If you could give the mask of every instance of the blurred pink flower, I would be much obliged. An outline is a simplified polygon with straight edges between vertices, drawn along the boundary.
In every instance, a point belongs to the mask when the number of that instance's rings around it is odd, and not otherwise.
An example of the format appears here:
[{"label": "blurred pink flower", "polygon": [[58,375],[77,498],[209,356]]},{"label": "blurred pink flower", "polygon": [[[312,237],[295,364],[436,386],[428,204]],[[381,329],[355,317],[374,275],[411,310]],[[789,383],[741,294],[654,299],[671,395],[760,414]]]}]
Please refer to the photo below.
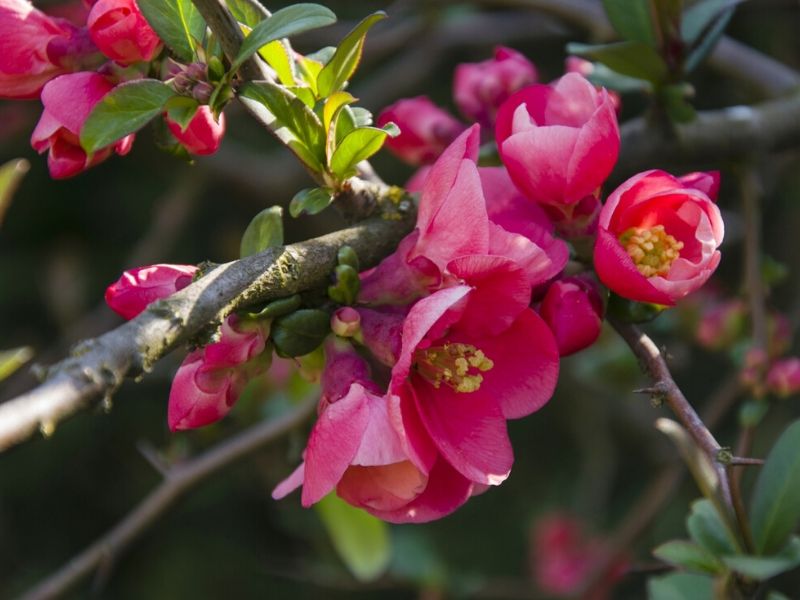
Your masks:
[{"label": "blurred pink flower", "polygon": [[767,374],[766,383],[769,391],[778,396],[784,398],[795,394],[800,391],[800,358],[794,357],[788,358],[776,361],[770,368]]}]

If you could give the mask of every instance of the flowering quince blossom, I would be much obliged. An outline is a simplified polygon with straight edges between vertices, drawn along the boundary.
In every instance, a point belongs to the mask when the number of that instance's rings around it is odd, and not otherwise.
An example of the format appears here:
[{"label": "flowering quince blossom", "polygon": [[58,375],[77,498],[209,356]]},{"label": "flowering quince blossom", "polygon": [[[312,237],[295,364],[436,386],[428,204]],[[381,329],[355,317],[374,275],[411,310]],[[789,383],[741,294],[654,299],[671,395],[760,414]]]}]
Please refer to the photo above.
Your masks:
[{"label": "flowering quince blossom", "polygon": [[598,233],[594,251],[594,263],[598,276],[604,284],[619,295],[632,300],[672,306],[678,300],[703,285],[719,264],[720,254],[717,249],[723,240],[724,227],[720,212],[715,203],[719,183],[717,173],[693,174],[678,178],[657,169],[633,176],[610,195],[600,214]]},{"label": "flowering quince blossom", "polygon": [[157,300],[165,298],[186,287],[191,283],[198,267],[191,265],[169,264],[157,264],[127,270],[122,275],[119,280],[107,287],[105,294],[105,300],[108,306],[122,317],[129,320],[141,313],[148,305]]},{"label": "flowering quince blossom", "polygon": [[479,123],[482,127],[491,128],[494,124],[498,108],[512,94],[518,90],[537,81],[538,77],[536,67],[520,53],[510,48],[500,46],[495,49],[493,58],[477,63],[462,63],[457,66],[454,73],[453,98],[460,112],[467,120]]},{"label": "flowering quince blossom", "polygon": [[400,134],[393,138],[388,137],[384,145],[403,161],[413,165],[432,163],[444,150],[466,127],[446,111],[438,107],[427,96],[418,97],[400,100],[385,108],[379,115],[376,122],[379,128],[393,121],[400,129]]},{"label": "flowering quince blossom", "polygon": [[168,425],[172,431],[196,428],[214,423],[226,415],[235,403],[248,381],[257,375],[264,373],[269,369],[269,359],[263,355],[270,326],[264,321],[256,322],[243,320],[231,314],[224,322],[220,331],[220,340],[190,353],[185,359],[175,375],[170,392],[168,408]]},{"label": "flowering quince blossom", "polygon": [[599,90],[577,73],[568,73],[550,85],[536,84],[522,89],[510,97],[499,109],[495,133],[499,154],[513,181],[529,199],[546,204],[561,205],[575,204],[586,196],[594,194],[610,173],[618,157],[620,141],[619,131],[613,103],[604,88]]},{"label": "flowering quince blossom", "polygon": [[115,143],[88,156],[79,143],[80,130],[94,107],[114,86],[103,76],[95,72],[80,72],[60,76],[47,83],[42,91],[41,98],[44,105],[44,111],[31,137],[31,146],[41,154],[48,150],[48,166],[52,178],[61,179],[71,177],[103,161],[114,152],[120,155],[126,155],[132,146],[134,135],[128,135]]},{"label": "flowering quince blossom", "polygon": [[109,58],[122,65],[128,65],[142,61],[151,61],[161,49],[161,40],[145,19],[134,0],[99,0],[92,7],[86,20],[90,37],[100,51]]},{"label": "flowering quince blossom", "polygon": [[599,336],[602,327],[603,303],[596,285],[586,277],[568,277],[555,282],[549,286],[538,311],[554,334],[561,357],[573,354],[593,344]]},{"label": "flowering quince blossom", "polygon": [[777,360],[770,368],[766,377],[766,384],[769,391],[778,396],[784,398],[797,393],[800,391],[800,358],[794,357]]},{"label": "flowering quince blossom", "polygon": [[198,155],[209,155],[214,153],[218,150],[225,132],[226,125],[225,116],[221,113],[217,119],[209,106],[205,105],[199,107],[195,114],[183,130],[180,125],[165,115],[167,126],[172,134],[190,153]]},{"label": "flowering quince blossom", "polygon": [[81,36],[77,28],[65,20],[51,17],[38,10],[27,0],[0,0],[0,97],[20,99],[37,97],[47,81],[61,74],[72,71],[68,49],[78,50]]}]

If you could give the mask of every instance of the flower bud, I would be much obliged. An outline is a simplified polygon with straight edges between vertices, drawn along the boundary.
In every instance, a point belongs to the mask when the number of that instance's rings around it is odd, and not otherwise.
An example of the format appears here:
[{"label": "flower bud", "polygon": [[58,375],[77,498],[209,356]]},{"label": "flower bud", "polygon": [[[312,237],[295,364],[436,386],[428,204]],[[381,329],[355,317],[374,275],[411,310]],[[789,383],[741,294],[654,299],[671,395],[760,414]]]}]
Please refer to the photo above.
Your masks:
[{"label": "flower bud", "polygon": [[731,346],[744,332],[746,309],[744,302],[739,299],[733,299],[712,306],[702,312],[696,331],[696,339],[701,346],[710,350],[720,350]]},{"label": "flower bud", "polygon": [[432,163],[457,136],[464,130],[465,126],[445,111],[437,106],[428,98],[424,96],[399,100],[382,111],[377,120],[377,126],[383,126],[390,122],[397,124],[402,132],[394,138],[386,138],[385,146],[402,160],[413,165]]},{"label": "flower bud", "polygon": [[161,41],[142,14],[134,0],[98,0],[93,6],[87,18],[87,25],[91,39],[102,53],[119,64],[128,65],[142,61],[151,61],[161,49]]},{"label": "flower bud", "polygon": [[[577,73],[588,79],[595,69],[595,65],[591,62],[583,58],[575,56],[568,56],[565,61],[565,73]],[[607,90],[617,115],[621,111],[622,103],[620,94],[617,91]]]},{"label": "flower bud", "polygon": [[768,390],[779,397],[784,398],[800,392],[800,358],[792,357],[776,361],[770,368],[767,375],[766,382]]},{"label": "flower bud", "polygon": [[549,287],[541,304],[540,314],[554,334],[560,355],[565,357],[589,346],[596,341],[601,331],[603,311],[603,303],[595,283],[585,277],[567,277],[554,283]]},{"label": "flower bud", "polygon": [[337,310],[333,315],[331,319],[331,329],[333,333],[341,337],[355,337],[360,331],[360,325],[361,319],[358,311],[349,306],[345,306]]},{"label": "flower bud", "polygon": [[198,155],[209,155],[215,153],[218,149],[225,132],[225,114],[220,114],[218,120],[209,106],[205,105],[199,107],[193,118],[189,122],[185,129],[165,115],[167,125],[171,133],[190,153]]},{"label": "flower bud", "polygon": [[478,63],[464,63],[457,66],[455,71],[453,95],[460,112],[468,121],[475,121],[490,129],[494,124],[498,108],[515,92],[537,81],[537,72],[535,66],[520,53],[509,48],[500,46],[495,49],[494,58]]},{"label": "flower bud", "polygon": [[132,269],[125,271],[119,280],[109,286],[105,293],[105,300],[108,306],[125,319],[132,319],[146,309],[149,304],[157,300],[165,298],[184,288],[190,284],[197,271],[197,267],[190,265],[157,264]]},{"label": "flower bud", "polygon": [[202,104],[208,104],[214,91],[214,88],[209,82],[201,81],[194,85],[192,89],[192,95],[195,100]]}]

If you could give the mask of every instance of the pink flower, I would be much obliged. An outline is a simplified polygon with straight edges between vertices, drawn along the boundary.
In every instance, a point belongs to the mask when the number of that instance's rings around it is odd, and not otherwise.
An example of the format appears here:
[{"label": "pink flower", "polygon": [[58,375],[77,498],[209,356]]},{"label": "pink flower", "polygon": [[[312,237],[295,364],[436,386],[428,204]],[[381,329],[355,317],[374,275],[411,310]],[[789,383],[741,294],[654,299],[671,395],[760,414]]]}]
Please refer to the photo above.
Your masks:
[{"label": "pink flower", "polygon": [[520,53],[510,48],[500,46],[495,49],[493,58],[482,62],[458,64],[454,76],[453,97],[460,112],[469,121],[477,122],[488,129],[494,125],[498,107],[516,91],[537,81],[537,72],[535,66]]},{"label": "pink flower", "polygon": [[[568,56],[565,60],[565,73],[576,73],[588,79],[595,69],[595,65],[591,62],[580,57],[574,56]],[[619,113],[621,109],[622,103],[620,95],[616,91],[607,90],[616,112]]]},{"label": "pink flower", "polygon": [[800,358],[794,357],[789,357],[775,362],[770,368],[767,374],[766,384],[770,392],[780,397],[784,398],[800,392]]},{"label": "pink flower", "polygon": [[693,187],[694,179],[685,180],[656,169],[636,175],[624,183],[611,194],[601,212],[594,256],[595,269],[602,282],[614,292],[628,299],[672,306],[679,299],[702,286],[718,266],[720,259],[718,248],[723,239],[724,228],[719,209],[705,191]]},{"label": "pink flower", "polygon": [[114,86],[103,76],[94,72],[80,72],[60,76],[47,83],[42,91],[41,99],[45,109],[31,137],[31,146],[40,153],[48,151],[48,165],[51,176],[58,179],[71,177],[103,161],[115,151],[122,156],[130,150],[134,137],[133,133],[112,145],[100,150],[89,157],[80,145],[79,138],[80,130],[94,107]]},{"label": "pink flower", "polygon": [[151,61],[161,49],[161,41],[145,19],[134,0],[99,0],[92,7],[86,20],[90,37],[104,55],[122,65],[128,65],[142,61]]},{"label": "pink flower", "polygon": [[175,375],[170,392],[168,408],[168,425],[172,431],[191,429],[208,425],[217,421],[228,413],[251,378],[267,371],[269,364],[262,356],[268,335],[268,327],[261,323],[245,322],[232,315],[222,325],[219,340],[189,354]]},{"label": "pink flower", "polygon": [[386,140],[386,147],[402,160],[415,165],[433,162],[458,135],[464,130],[465,126],[447,112],[437,106],[428,98],[423,95],[413,98],[400,100],[384,109],[377,118],[377,126],[383,126],[390,122],[394,122],[402,130],[398,136]]},{"label": "pink flower", "polygon": [[550,285],[540,306],[539,313],[554,334],[560,355],[565,356],[575,353],[593,344],[599,336],[602,326],[603,304],[596,285],[585,277],[567,277]]},{"label": "pink flower", "polygon": [[[568,515],[552,514],[540,519],[533,530],[531,565],[535,580],[539,588],[547,594],[557,597],[574,597],[593,573],[601,561],[605,560],[608,551],[602,541],[588,538],[583,530],[583,524],[577,519]],[[623,558],[614,562],[609,569],[588,594],[580,597],[589,600],[602,600],[609,598],[614,585],[622,576],[627,569],[627,560]]]},{"label": "pink flower", "polygon": [[705,348],[712,350],[720,350],[730,347],[743,333],[745,324],[746,310],[745,303],[739,299],[731,299],[705,307],[700,316],[696,331],[696,338],[699,344]]},{"label": "pink flower", "polygon": [[225,116],[221,113],[217,119],[209,106],[201,105],[186,127],[182,129],[178,123],[165,116],[168,127],[173,136],[192,154],[201,155],[209,155],[214,153],[218,150],[226,128]]},{"label": "pink flower", "polygon": [[536,84],[523,89],[513,95],[500,107],[497,118],[496,137],[499,153],[513,181],[529,199],[546,204],[572,204],[595,192],[609,175],[618,157],[620,138],[613,103],[604,89],[599,91],[580,75],[569,73],[550,85]]},{"label": "pink flower", "polygon": [[69,46],[72,39],[78,36],[77,28],[64,20],[50,17],[38,10],[27,0],[0,0],[0,98],[35,98],[47,82],[58,75],[70,71],[68,58],[61,50]]},{"label": "pink flower", "polygon": [[148,305],[157,300],[165,298],[186,287],[191,283],[197,271],[197,267],[190,265],[157,264],[132,269],[125,271],[119,280],[108,286],[105,293],[105,300],[108,306],[125,319],[132,319],[146,309]]}]

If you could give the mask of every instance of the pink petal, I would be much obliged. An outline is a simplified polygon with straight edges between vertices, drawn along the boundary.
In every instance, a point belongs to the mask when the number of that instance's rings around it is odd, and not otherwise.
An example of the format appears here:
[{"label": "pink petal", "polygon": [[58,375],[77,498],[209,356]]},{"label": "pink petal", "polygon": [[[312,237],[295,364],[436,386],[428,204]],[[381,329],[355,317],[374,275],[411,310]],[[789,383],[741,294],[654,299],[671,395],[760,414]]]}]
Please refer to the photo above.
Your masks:
[{"label": "pink petal", "polygon": [[304,479],[304,470],[305,466],[302,462],[290,475],[276,486],[272,493],[272,498],[276,500],[282,499],[298,488],[302,486]]}]

